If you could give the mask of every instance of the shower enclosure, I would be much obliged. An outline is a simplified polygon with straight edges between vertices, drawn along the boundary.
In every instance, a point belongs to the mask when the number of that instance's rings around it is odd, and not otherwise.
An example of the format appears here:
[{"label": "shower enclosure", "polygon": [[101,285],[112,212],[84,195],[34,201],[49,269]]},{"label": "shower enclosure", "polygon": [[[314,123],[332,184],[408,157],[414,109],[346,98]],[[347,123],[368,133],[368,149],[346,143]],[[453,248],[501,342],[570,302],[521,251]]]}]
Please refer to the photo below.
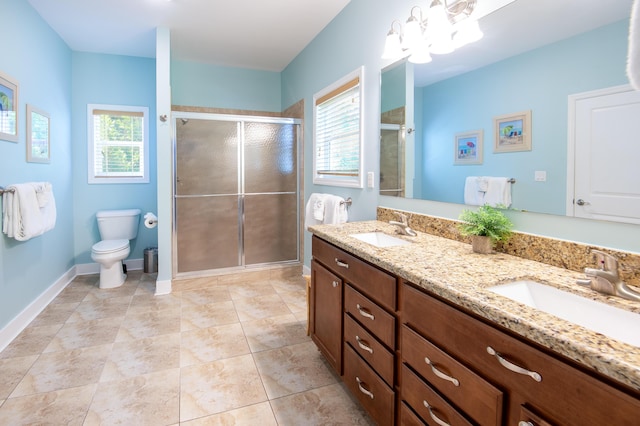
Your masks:
[{"label": "shower enclosure", "polygon": [[299,122],[293,119],[256,117],[182,112],[174,112],[174,211],[173,258],[175,275],[194,275],[226,269],[234,270],[283,263],[299,262],[299,177],[298,168]]},{"label": "shower enclosure", "polygon": [[396,124],[389,124],[381,123],[380,146],[380,194],[390,196],[405,197],[405,149],[404,126]]}]

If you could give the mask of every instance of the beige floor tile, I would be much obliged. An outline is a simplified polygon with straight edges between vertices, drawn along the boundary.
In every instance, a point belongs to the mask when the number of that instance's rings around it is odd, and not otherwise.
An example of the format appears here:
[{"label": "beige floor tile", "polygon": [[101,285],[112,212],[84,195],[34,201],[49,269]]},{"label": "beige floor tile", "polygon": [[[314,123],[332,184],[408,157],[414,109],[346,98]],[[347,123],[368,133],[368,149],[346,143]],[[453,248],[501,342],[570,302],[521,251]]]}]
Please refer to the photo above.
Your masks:
[{"label": "beige floor tile", "polygon": [[181,326],[181,331],[186,331],[196,329],[202,329],[211,327],[240,322],[232,301],[212,303],[213,304],[194,306],[188,306],[182,309]]},{"label": "beige floor tile", "polygon": [[62,326],[62,324],[56,324],[49,326],[26,327],[0,354],[0,359],[12,358],[40,354],[48,345]]},{"label": "beige floor tile", "polygon": [[5,425],[82,425],[95,390],[96,384],[84,386],[9,399],[0,407],[0,421]]},{"label": "beige floor tile", "polygon": [[350,426],[354,425],[371,426],[376,425],[359,405],[353,401],[348,393],[342,385],[338,383],[277,399],[270,402],[279,425],[297,425],[314,426],[337,425]]},{"label": "beige floor tile", "polygon": [[101,289],[98,287],[92,289],[87,295],[84,301],[96,300],[112,298],[132,296],[134,295],[137,289],[137,283],[130,282],[128,279],[122,286],[110,289]]},{"label": "beige floor tile", "polygon": [[296,278],[288,278],[272,279],[269,281],[270,283],[278,293],[284,292],[297,291],[306,291],[306,282],[301,276]]},{"label": "beige floor tile", "polygon": [[32,356],[0,360],[0,400],[3,400],[8,397],[22,379],[38,357],[37,355],[32,355]]},{"label": "beige floor tile", "polygon": [[270,279],[295,278],[300,278],[302,275],[302,265],[294,265],[294,266],[275,268],[270,270],[270,276],[269,274]]},{"label": "beige floor tile", "polygon": [[179,295],[172,294],[163,295],[150,297],[146,295],[134,295],[128,310],[127,314],[148,312],[153,311],[159,311],[173,309],[179,309],[181,306],[181,299]]},{"label": "beige floor tile", "polygon": [[180,420],[185,421],[209,415],[223,412],[266,401],[267,397],[254,362],[250,354],[217,361],[211,363],[192,366],[182,368],[181,381],[180,412]]},{"label": "beige floor tile", "polygon": [[276,293],[274,287],[270,285],[268,281],[263,281],[240,283],[233,284],[228,286],[231,297],[233,300],[263,296],[272,295]]},{"label": "beige floor tile", "polygon": [[307,307],[306,290],[302,289],[301,290],[291,291],[287,291],[278,293],[282,299],[287,305],[289,309],[293,312],[307,312]]},{"label": "beige floor tile", "polygon": [[113,343],[118,333],[122,319],[118,317],[100,319],[80,322],[65,323],[44,351],[45,353],[79,348]]},{"label": "beige floor tile", "polygon": [[242,272],[218,276],[218,282],[222,284],[223,283],[229,284],[248,283],[259,281],[268,281],[271,274],[269,270],[251,270],[253,271]]},{"label": "beige floor tile", "polygon": [[181,425],[188,426],[218,426],[247,425],[274,426],[278,425],[270,405],[267,401],[262,403],[245,407],[210,416],[202,417],[194,420],[180,423]]},{"label": "beige floor tile", "polygon": [[256,352],[283,347],[309,341],[309,337],[306,334],[306,329],[293,314],[279,316],[244,322],[242,326],[252,352]]},{"label": "beige floor tile", "polygon": [[178,423],[179,417],[180,369],[171,369],[130,378],[123,380],[100,383],[93,399],[86,418],[85,425],[167,425]]},{"label": "beige floor tile", "polygon": [[172,333],[138,340],[115,343],[106,362],[100,378],[100,382],[116,380],[142,375],[158,371],[178,368],[180,360],[180,346],[181,338],[179,333]]},{"label": "beige floor tile", "polygon": [[116,338],[116,342],[135,340],[166,334],[176,333],[180,331],[180,308],[166,310],[127,314],[122,322],[120,330]]},{"label": "beige floor tile", "polygon": [[74,313],[75,309],[79,306],[80,302],[75,302],[71,303],[49,304],[29,325],[30,327],[39,326],[44,326],[56,324],[62,324],[66,322],[70,316]]},{"label": "beige floor tile", "polygon": [[253,355],[264,384],[269,399],[272,399],[336,383],[339,378],[331,371],[313,342],[308,342],[278,349],[260,352]]},{"label": "beige floor tile", "polygon": [[286,304],[279,295],[274,293],[275,294],[250,298],[234,299],[234,303],[239,318],[241,322],[248,321],[270,317],[290,314],[291,312]]},{"label": "beige floor tile", "polygon": [[186,279],[173,280],[172,285],[172,292],[179,292],[198,289],[205,289],[217,285],[219,281],[217,275],[212,277],[200,277],[196,278]]},{"label": "beige floor tile", "polygon": [[90,300],[84,301],[80,304],[74,313],[69,317],[68,322],[83,322],[98,319],[117,317],[121,317],[125,315],[133,296],[127,296],[102,299],[96,299],[91,296],[87,295]]},{"label": "beige floor tile", "polygon": [[231,301],[231,296],[229,290],[226,286],[215,286],[215,287],[193,290],[183,291],[181,294],[183,307],[190,307],[222,302]]},{"label": "beige floor tile", "polygon": [[51,303],[53,304],[66,303],[75,303],[82,302],[89,293],[94,286],[89,284],[83,283],[74,283],[69,284],[63,291],[61,291]]},{"label": "beige floor tile", "polygon": [[48,392],[97,383],[112,345],[103,345],[66,351],[59,351],[41,355],[12,393],[11,398],[39,393]]},{"label": "beige floor tile", "polygon": [[181,367],[197,364],[202,364],[225,358],[230,358],[250,353],[250,350],[248,345],[240,323],[225,325],[203,329],[199,329],[183,332],[181,333],[180,364]]}]

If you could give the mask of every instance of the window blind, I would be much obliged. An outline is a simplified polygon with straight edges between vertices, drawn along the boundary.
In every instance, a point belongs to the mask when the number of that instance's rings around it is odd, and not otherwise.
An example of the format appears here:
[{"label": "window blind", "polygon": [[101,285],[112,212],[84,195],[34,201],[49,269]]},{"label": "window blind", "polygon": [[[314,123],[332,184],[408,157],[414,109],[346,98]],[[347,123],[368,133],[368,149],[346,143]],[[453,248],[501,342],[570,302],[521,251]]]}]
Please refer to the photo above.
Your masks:
[{"label": "window blind", "polygon": [[358,176],[360,172],[360,101],[359,78],[356,78],[328,93],[316,100],[316,121],[315,125],[316,139],[316,161],[315,166],[317,175],[350,176]]},{"label": "window blind", "polygon": [[94,171],[95,177],[142,177],[144,173],[143,161],[144,157],[144,114],[140,111],[114,111],[95,109],[93,115]]}]

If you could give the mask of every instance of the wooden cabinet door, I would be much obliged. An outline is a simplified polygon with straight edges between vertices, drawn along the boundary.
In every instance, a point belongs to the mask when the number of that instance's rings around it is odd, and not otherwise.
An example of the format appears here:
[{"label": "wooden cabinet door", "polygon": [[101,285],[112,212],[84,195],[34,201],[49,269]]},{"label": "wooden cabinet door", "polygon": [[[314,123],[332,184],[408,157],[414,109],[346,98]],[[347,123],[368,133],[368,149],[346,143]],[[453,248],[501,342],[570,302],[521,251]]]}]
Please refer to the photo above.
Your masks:
[{"label": "wooden cabinet door", "polygon": [[342,370],[343,308],[343,283],[341,279],[318,263],[312,260],[311,265],[311,335],[312,339],[323,353],[336,372],[341,375]]}]

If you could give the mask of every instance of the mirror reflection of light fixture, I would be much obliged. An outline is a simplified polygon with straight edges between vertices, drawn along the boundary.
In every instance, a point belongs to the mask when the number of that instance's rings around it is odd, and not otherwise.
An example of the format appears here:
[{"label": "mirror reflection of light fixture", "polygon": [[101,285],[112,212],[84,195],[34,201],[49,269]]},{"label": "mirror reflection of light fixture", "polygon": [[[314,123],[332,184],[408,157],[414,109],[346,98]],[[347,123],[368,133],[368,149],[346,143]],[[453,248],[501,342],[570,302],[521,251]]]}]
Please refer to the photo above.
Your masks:
[{"label": "mirror reflection of light fixture", "polygon": [[[418,63],[424,63],[431,62],[431,54],[442,54],[451,53],[457,48],[481,39],[483,35],[475,18],[471,17],[476,5],[477,0],[436,0],[432,1],[424,20],[422,10],[418,5],[412,8],[404,28],[398,20],[393,21],[385,42],[385,47],[382,59],[398,59],[409,55],[409,62]],[[397,28],[393,26],[397,23]]]}]

